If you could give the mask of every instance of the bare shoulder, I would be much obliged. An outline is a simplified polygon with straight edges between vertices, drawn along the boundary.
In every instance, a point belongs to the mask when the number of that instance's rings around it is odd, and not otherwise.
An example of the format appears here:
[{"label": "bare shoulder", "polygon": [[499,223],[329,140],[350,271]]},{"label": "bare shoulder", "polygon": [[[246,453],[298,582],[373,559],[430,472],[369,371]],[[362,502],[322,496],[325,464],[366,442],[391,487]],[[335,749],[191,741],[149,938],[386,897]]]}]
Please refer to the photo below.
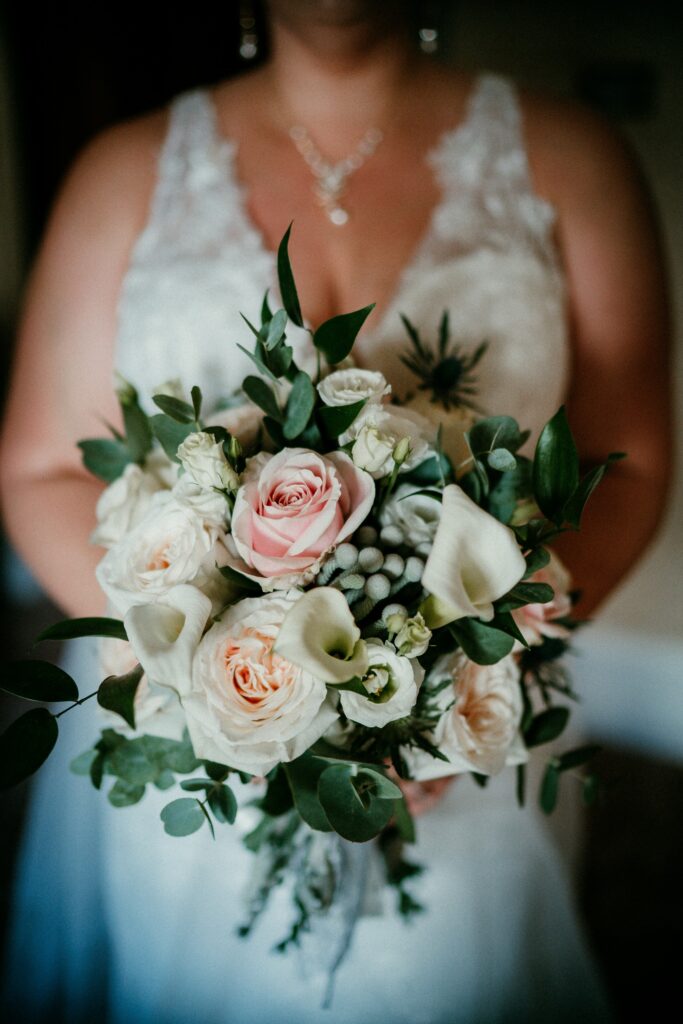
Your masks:
[{"label": "bare shoulder", "polygon": [[115,124],[100,131],[82,147],[73,161],[61,185],[53,211],[53,221],[70,224],[76,230],[90,222],[91,230],[117,227],[118,234],[133,233],[143,226],[156,178],[158,157],[167,128],[168,108],[160,108],[149,113]]},{"label": "bare shoulder", "polygon": [[602,115],[579,103],[568,100],[548,97],[520,88],[518,92],[524,133],[532,174],[537,191],[555,205],[560,213],[588,211],[598,205],[604,208],[626,202],[630,205],[649,206],[649,193],[639,160],[625,135]]}]

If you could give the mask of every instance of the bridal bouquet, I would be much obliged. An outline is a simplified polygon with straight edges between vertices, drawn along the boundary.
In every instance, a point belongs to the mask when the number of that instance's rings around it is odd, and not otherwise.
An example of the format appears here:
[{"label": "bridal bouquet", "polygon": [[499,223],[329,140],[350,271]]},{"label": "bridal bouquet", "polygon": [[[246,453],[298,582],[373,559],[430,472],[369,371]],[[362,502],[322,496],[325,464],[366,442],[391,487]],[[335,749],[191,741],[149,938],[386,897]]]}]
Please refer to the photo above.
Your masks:
[{"label": "bridal bouquet", "polygon": [[[311,333],[319,370],[312,375],[297,367],[287,337],[288,322],[305,326],[288,258],[288,231],[277,254],[283,308],[272,312],[265,298],[249,355],[257,371],[243,380],[243,405],[205,416],[198,386],[184,397],[170,387],[153,396],[158,413],[147,415],[133,386],[121,379],[118,391],[124,427],[110,438],[81,441],[85,466],[108,484],[99,502],[95,542],[107,549],[96,571],[113,616],[67,620],[47,629],[39,640],[100,636],[104,681],[83,698],[64,670],[36,658],[15,663],[3,688],[27,700],[75,707],[95,695],[105,717],[101,736],[73,765],[118,807],[139,803],[148,787],[182,789],[160,812],[166,832],[176,837],[234,822],[238,808],[232,780],[249,781],[257,821],[244,840],[259,864],[245,932],[290,865],[297,863],[295,939],[311,913],[335,902],[332,846],[319,845],[323,835],[361,844],[379,836],[389,882],[397,887],[402,911],[417,909],[405,883],[418,870],[401,853],[415,832],[401,784],[468,772],[480,785],[507,766],[517,766],[517,798],[523,803],[529,749],[557,738],[567,723],[572,690],[558,663],[573,627],[568,574],[546,545],[561,531],[579,526],[583,506],[610,460],[580,478],[577,452],[562,408],[544,428],[532,459],[519,453],[528,436],[510,416],[476,416],[474,368],[485,347],[468,356],[450,343],[446,315],[433,349],[406,320],[412,348],[403,358],[416,374],[416,396],[397,404],[382,373],[353,367],[353,343],[372,307],[332,318]],[[41,705],[20,716],[0,739],[0,779],[6,787],[30,775],[47,758],[57,738],[59,713]],[[553,810],[562,773],[587,762],[591,747],[552,756],[539,793],[543,810]],[[594,794],[595,779],[586,775],[585,798]]]}]

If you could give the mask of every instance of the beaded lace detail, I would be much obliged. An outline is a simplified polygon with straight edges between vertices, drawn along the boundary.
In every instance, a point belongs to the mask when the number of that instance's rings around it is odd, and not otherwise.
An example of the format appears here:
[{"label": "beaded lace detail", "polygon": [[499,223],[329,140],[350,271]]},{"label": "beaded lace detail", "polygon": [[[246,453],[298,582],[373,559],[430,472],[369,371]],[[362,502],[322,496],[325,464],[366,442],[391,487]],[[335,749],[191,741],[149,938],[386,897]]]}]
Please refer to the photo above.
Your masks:
[{"label": "beaded lace detail", "polygon": [[[445,307],[450,310],[454,339],[473,346],[485,338],[490,342],[480,373],[480,396],[483,406],[515,415],[534,430],[557,409],[566,388],[568,356],[563,274],[553,240],[554,208],[534,193],[523,138],[520,112],[513,83],[498,74],[484,73],[476,79],[462,124],[444,134],[429,155],[424,173],[435,174],[442,191],[426,232],[396,286],[394,297],[378,323],[368,324],[358,348],[364,362],[384,371],[401,395],[414,383],[395,357],[406,341],[398,313],[403,311],[430,335]],[[169,125],[158,159],[158,178],[147,223],[134,246],[120,293],[118,313],[117,368],[147,395],[169,378],[179,377],[186,388],[199,382],[210,405],[230,397],[252,365],[236,344],[250,345],[250,334],[238,313],[255,316],[266,288],[277,294],[275,257],[247,213],[246,196],[235,172],[236,143],[220,135],[213,101],[207,89],[196,88],[177,95],[171,103]],[[298,363],[311,366],[312,353],[307,332],[295,330],[291,333]]]}]

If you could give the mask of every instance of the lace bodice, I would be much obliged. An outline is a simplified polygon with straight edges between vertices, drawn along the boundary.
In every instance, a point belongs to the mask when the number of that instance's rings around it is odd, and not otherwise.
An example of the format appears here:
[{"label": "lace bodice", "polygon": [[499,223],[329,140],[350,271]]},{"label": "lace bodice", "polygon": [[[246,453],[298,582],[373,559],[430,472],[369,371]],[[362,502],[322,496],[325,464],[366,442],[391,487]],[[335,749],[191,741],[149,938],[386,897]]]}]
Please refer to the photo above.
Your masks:
[{"label": "lace bodice", "polygon": [[[402,311],[432,339],[443,310],[449,309],[453,338],[469,348],[486,339],[489,347],[479,367],[479,400],[485,411],[512,414],[535,434],[561,403],[567,383],[568,350],[564,279],[552,236],[555,209],[533,192],[522,134],[519,108],[513,83],[501,76],[483,72],[475,81],[463,123],[443,135],[428,157],[425,174],[435,174],[442,191],[426,232],[403,273],[388,308],[376,324],[370,318],[360,341],[364,364],[382,370],[401,395],[415,382],[395,355],[407,345],[399,315]],[[229,398],[253,366],[236,344],[252,345],[250,333],[238,313],[256,317],[266,287],[277,296],[276,258],[249,217],[243,191],[235,172],[236,143],[220,135],[211,94],[201,87],[178,94],[171,103],[169,127],[158,158],[158,177],[146,226],[135,243],[119,296],[116,368],[147,396],[170,378],[179,377],[186,388],[199,383],[210,406]],[[299,365],[308,365],[312,355],[308,334],[295,329],[290,336]]]}]

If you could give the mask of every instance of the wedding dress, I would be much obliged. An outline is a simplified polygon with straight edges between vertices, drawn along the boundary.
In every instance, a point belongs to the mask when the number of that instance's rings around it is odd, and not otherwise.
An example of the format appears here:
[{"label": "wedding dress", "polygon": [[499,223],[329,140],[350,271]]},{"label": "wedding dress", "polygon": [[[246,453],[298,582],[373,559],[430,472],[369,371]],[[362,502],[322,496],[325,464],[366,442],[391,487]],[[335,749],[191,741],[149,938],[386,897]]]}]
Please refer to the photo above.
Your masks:
[{"label": "wedding dress", "polygon": [[[437,807],[418,820],[418,844],[409,857],[427,867],[412,889],[427,911],[407,925],[397,915],[393,893],[369,881],[374,893],[355,925],[348,954],[338,970],[331,1009],[319,1008],[328,979],[323,955],[271,952],[290,924],[286,891],[279,891],[248,941],[236,937],[251,858],[240,842],[246,826],[217,827],[215,843],[206,829],[182,840],[165,836],[157,815],[170,796],[152,789],[138,806],[117,810],[83,778],[68,773],[68,761],[91,744],[98,733],[98,709],[91,702],[61,719],[62,735],[51,759],[36,779],[16,877],[9,955],[9,1004],[18,1019],[53,1019],[47,1009],[57,997],[70,1024],[103,1015],[113,1024],[281,1024],[325,1021],[331,1024],[470,1024],[611,1019],[574,903],[570,872],[560,843],[571,844],[569,830],[552,833],[537,806],[533,784],[524,810],[516,805],[514,769],[507,769],[481,791],[467,775],[457,779]],[[564,277],[553,241],[554,208],[533,193],[514,86],[506,78],[485,72],[476,78],[464,122],[442,136],[428,160],[441,188],[441,199],[379,325],[368,322],[361,346],[363,362],[383,371],[400,394],[408,382],[396,355],[407,343],[398,313],[403,311],[433,339],[442,310],[449,308],[453,338],[467,346],[489,341],[478,375],[483,407],[512,414],[535,433],[558,408],[568,382],[568,348]],[[211,93],[197,88],[176,96],[158,165],[158,180],[147,225],[135,244],[120,295],[116,368],[147,396],[169,377],[201,385],[208,407],[228,397],[252,368],[235,343],[250,343],[238,311],[256,317],[266,286],[276,292],[275,258],[248,216],[244,192],[235,175],[235,144],[219,134]],[[92,643],[75,641],[65,663],[88,693],[99,674]],[[292,337],[300,363],[310,356],[305,331]],[[543,768],[543,754],[532,759],[532,785]]]}]

